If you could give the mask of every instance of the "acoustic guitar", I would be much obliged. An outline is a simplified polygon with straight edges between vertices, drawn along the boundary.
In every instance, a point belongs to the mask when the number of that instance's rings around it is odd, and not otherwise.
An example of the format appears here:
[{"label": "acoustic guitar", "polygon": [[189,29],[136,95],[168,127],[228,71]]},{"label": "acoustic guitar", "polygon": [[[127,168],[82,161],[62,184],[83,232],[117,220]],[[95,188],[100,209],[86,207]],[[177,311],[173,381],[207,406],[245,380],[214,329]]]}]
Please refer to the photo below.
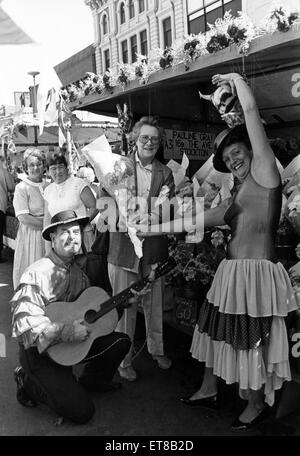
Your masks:
[{"label": "acoustic guitar", "polygon": [[[118,319],[117,306],[126,304],[128,299],[134,295],[131,290],[140,291],[151,281],[148,276],[131,285],[115,296],[111,297],[102,289],[98,287],[90,287],[83,291],[77,300],[72,302],[54,302],[47,305],[45,312],[52,322],[71,323],[75,320],[82,320],[89,329],[90,333],[87,340],[80,342],[61,342],[49,347],[47,351],[52,360],[61,365],[68,366],[75,365],[84,359],[88,353],[94,340],[99,337],[109,334],[117,327]],[[155,279],[167,273],[175,267],[176,263],[173,258],[169,258],[166,262],[160,264],[155,270]]]}]

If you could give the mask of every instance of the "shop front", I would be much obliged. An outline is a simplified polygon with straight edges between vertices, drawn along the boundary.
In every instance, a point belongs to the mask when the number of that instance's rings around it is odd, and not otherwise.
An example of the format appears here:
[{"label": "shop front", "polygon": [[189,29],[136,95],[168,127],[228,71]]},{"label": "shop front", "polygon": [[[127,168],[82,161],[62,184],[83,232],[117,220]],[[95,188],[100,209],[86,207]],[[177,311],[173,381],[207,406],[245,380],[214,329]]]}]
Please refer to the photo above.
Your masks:
[{"label": "shop front", "polygon": [[[199,90],[203,94],[211,94],[214,89],[210,78],[217,73],[237,72],[245,74],[253,90],[263,119],[265,123],[268,136],[273,144],[276,155],[284,168],[300,151],[300,29],[294,29],[284,32],[278,32],[262,36],[253,41],[246,55],[242,55],[235,44],[212,54],[204,55],[187,65],[183,63],[154,72],[143,85],[137,80],[129,81],[121,86],[117,85],[99,93],[91,93],[70,103],[71,109],[81,109],[104,115],[117,116],[117,105],[122,106],[126,103],[131,111],[134,121],[145,115],[158,115],[166,132],[163,150],[163,159],[166,164],[171,159],[180,163],[184,154],[189,158],[189,165],[185,174],[191,179],[213,153],[213,145],[215,137],[226,125],[212,103],[199,98]],[[185,332],[192,333],[195,317],[195,298],[181,295],[180,311],[173,310],[173,323],[182,327]],[[290,264],[296,260],[294,251],[297,235],[288,249],[279,249],[280,255]],[[201,258],[201,247],[191,244],[187,248],[191,250],[191,254]],[[169,301],[175,301],[171,293]],[[183,324],[179,325],[182,318]]]},{"label": "shop front", "polygon": [[121,106],[127,103],[135,121],[143,115],[159,115],[162,124],[166,129],[166,143],[164,149],[164,160],[174,159],[180,160],[184,151],[190,160],[189,173],[191,177],[213,152],[212,146],[215,135],[226,126],[212,104],[200,99],[198,91],[205,94],[211,93],[214,89],[211,83],[212,74],[234,72],[245,73],[250,84],[254,91],[262,117],[265,121],[268,134],[271,138],[291,136],[297,136],[300,118],[300,58],[299,54],[300,38],[300,31],[296,29],[263,36],[253,41],[247,55],[241,55],[235,45],[212,54],[203,55],[188,66],[184,63],[152,73],[145,84],[141,84],[138,80],[130,81],[125,85],[112,87],[111,90],[105,90],[100,94],[92,93],[69,104],[72,110],[79,109],[110,116],[117,116],[117,103]]}]

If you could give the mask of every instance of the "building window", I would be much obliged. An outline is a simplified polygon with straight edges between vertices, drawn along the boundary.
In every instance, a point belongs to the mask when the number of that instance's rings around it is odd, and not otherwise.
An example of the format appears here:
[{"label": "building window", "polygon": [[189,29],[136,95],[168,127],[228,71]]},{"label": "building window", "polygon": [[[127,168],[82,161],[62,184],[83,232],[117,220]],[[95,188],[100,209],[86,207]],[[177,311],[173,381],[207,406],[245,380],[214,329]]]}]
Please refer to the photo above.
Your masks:
[{"label": "building window", "polygon": [[145,56],[149,55],[148,54],[148,48],[147,35],[147,31],[145,30],[141,32],[140,31],[140,36],[141,50],[141,54]]},{"label": "building window", "polygon": [[215,20],[224,16],[225,12],[230,10],[232,15],[236,16],[238,11],[242,10],[242,0],[203,0],[199,2],[194,0],[188,0],[188,29],[190,34],[197,34],[201,32],[205,32],[209,30],[209,24],[214,24]]},{"label": "building window", "polygon": [[108,49],[104,51],[104,63],[105,67],[104,69],[105,71],[109,69],[110,67],[110,54],[109,49]]},{"label": "building window", "polygon": [[128,45],[127,40],[125,40],[121,42],[122,57],[123,63],[128,63]]},{"label": "building window", "polygon": [[122,2],[120,6],[120,22],[121,24],[125,23],[126,18],[125,15],[125,6],[123,2]]},{"label": "building window", "polygon": [[129,17],[131,20],[134,16],[135,15],[134,4],[133,0],[129,0]]},{"label": "building window", "polygon": [[171,22],[171,18],[169,17],[164,20],[163,21],[163,31],[164,43],[164,47],[170,47],[172,43],[172,33]]},{"label": "building window", "polygon": [[102,26],[103,24],[103,35],[106,35],[108,32],[108,21],[106,13],[103,17]]},{"label": "building window", "polygon": [[144,0],[139,0],[139,13],[143,12],[145,9],[145,4]]},{"label": "building window", "polygon": [[137,42],[137,37],[138,36],[134,35],[130,38],[131,56],[131,60],[133,64],[137,59],[137,57],[136,55],[138,51]]}]

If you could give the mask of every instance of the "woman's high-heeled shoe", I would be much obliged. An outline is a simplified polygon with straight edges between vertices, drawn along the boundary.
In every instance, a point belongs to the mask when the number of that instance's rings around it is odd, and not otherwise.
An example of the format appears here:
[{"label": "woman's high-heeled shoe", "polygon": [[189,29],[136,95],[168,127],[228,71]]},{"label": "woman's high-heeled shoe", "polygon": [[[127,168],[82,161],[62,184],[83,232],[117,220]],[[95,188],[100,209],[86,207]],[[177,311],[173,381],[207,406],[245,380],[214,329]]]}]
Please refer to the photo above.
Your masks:
[{"label": "woman's high-heeled shoe", "polygon": [[258,425],[268,418],[270,414],[270,407],[266,406],[265,406],[255,418],[250,422],[243,422],[238,418],[235,419],[231,426],[231,430],[234,431],[248,431],[253,429]]},{"label": "woman's high-heeled shoe", "polygon": [[216,393],[215,395],[205,398],[197,399],[193,399],[193,400],[187,397],[181,397],[180,400],[183,404],[192,407],[203,407],[215,409],[218,409],[219,407],[218,395]]}]

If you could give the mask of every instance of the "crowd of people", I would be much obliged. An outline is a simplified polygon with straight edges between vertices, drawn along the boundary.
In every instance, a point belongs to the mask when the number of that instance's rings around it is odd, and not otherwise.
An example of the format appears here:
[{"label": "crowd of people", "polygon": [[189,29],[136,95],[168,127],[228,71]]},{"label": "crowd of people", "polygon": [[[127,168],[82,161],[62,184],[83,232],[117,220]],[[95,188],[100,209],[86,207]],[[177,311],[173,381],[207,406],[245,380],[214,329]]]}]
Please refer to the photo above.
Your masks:
[{"label": "crowd of people", "polygon": [[[20,364],[14,374],[17,385],[17,399],[24,406],[33,407],[40,403],[46,404],[59,415],[80,424],[89,421],[95,411],[90,392],[116,390],[121,385],[113,380],[116,373],[124,380],[135,381],[138,375],[134,367],[133,345],[138,306],[142,303],[145,320],[147,349],[160,369],[169,369],[173,362],[165,355],[163,335],[164,278],[153,279],[154,266],[168,259],[168,234],[194,231],[199,219],[194,212],[183,222],[178,215],[166,221],[153,208],[134,226],[143,243],[143,256],[138,258],[128,234],[122,230],[109,232],[105,257],[112,296],[116,296],[142,278],[149,275],[151,283],[139,292],[132,291],[131,296],[115,305],[112,327],[101,329],[95,336],[92,322],[83,321],[83,313],[75,313],[63,319],[59,312],[50,313],[55,302],[61,302],[61,308],[79,300],[90,287],[91,281],[76,259],[79,255],[91,252],[97,236],[97,202],[105,192],[93,185],[93,170],[79,170],[77,176],[69,175],[65,151],[51,152],[46,158],[40,150],[33,148],[24,153],[25,177],[16,185],[13,204],[19,222],[14,259],[13,282],[15,292],[12,298],[12,334],[18,339]],[[183,405],[218,408],[218,377],[228,384],[238,383],[240,397],[248,401],[247,406],[232,424],[232,431],[249,430],[266,418],[275,401],[275,393],[291,377],[286,319],[297,307],[288,274],[276,256],[275,239],[282,206],[282,186],[274,154],[269,144],[251,89],[238,73],[213,76],[212,82],[218,86],[229,83],[234,85],[243,110],[245,124],[222,131],[216,138],[213,162],[215,170],[232,176],[233,186],[214,208],[205,206],[204,227],[228,225],[231,230],[231,238],[227,247],[227,255],[218,268],[204,302],[201,306],[191,345],[191,356],[206,366],[201,388],[191,396],[179,398]],[[163,131],[156,117],[143,117],[134,126],[132,132],[133,148],[128,157],[133,163],[134,194],[148,201],[166,189],[167,198],[171,200],[176,193],[172,170],[156,158],[163,139]],[[65,345],[73,353],[87,346],[75,363],[70,356],[61,361],[52,354],[58,352],[59,357]],[[12,191],[14,186],[2,168],[1,183]],[[84,364],[83,374],[77,379],[72,370],[73,364]],[[102,300],[110,302],[110,295],[103,291]],[[6,208],[4,203],[0,209],[0,223]],[[52,180],[45,180],[45,171]],[[194,204],[194,211],[200,208]]]}]

